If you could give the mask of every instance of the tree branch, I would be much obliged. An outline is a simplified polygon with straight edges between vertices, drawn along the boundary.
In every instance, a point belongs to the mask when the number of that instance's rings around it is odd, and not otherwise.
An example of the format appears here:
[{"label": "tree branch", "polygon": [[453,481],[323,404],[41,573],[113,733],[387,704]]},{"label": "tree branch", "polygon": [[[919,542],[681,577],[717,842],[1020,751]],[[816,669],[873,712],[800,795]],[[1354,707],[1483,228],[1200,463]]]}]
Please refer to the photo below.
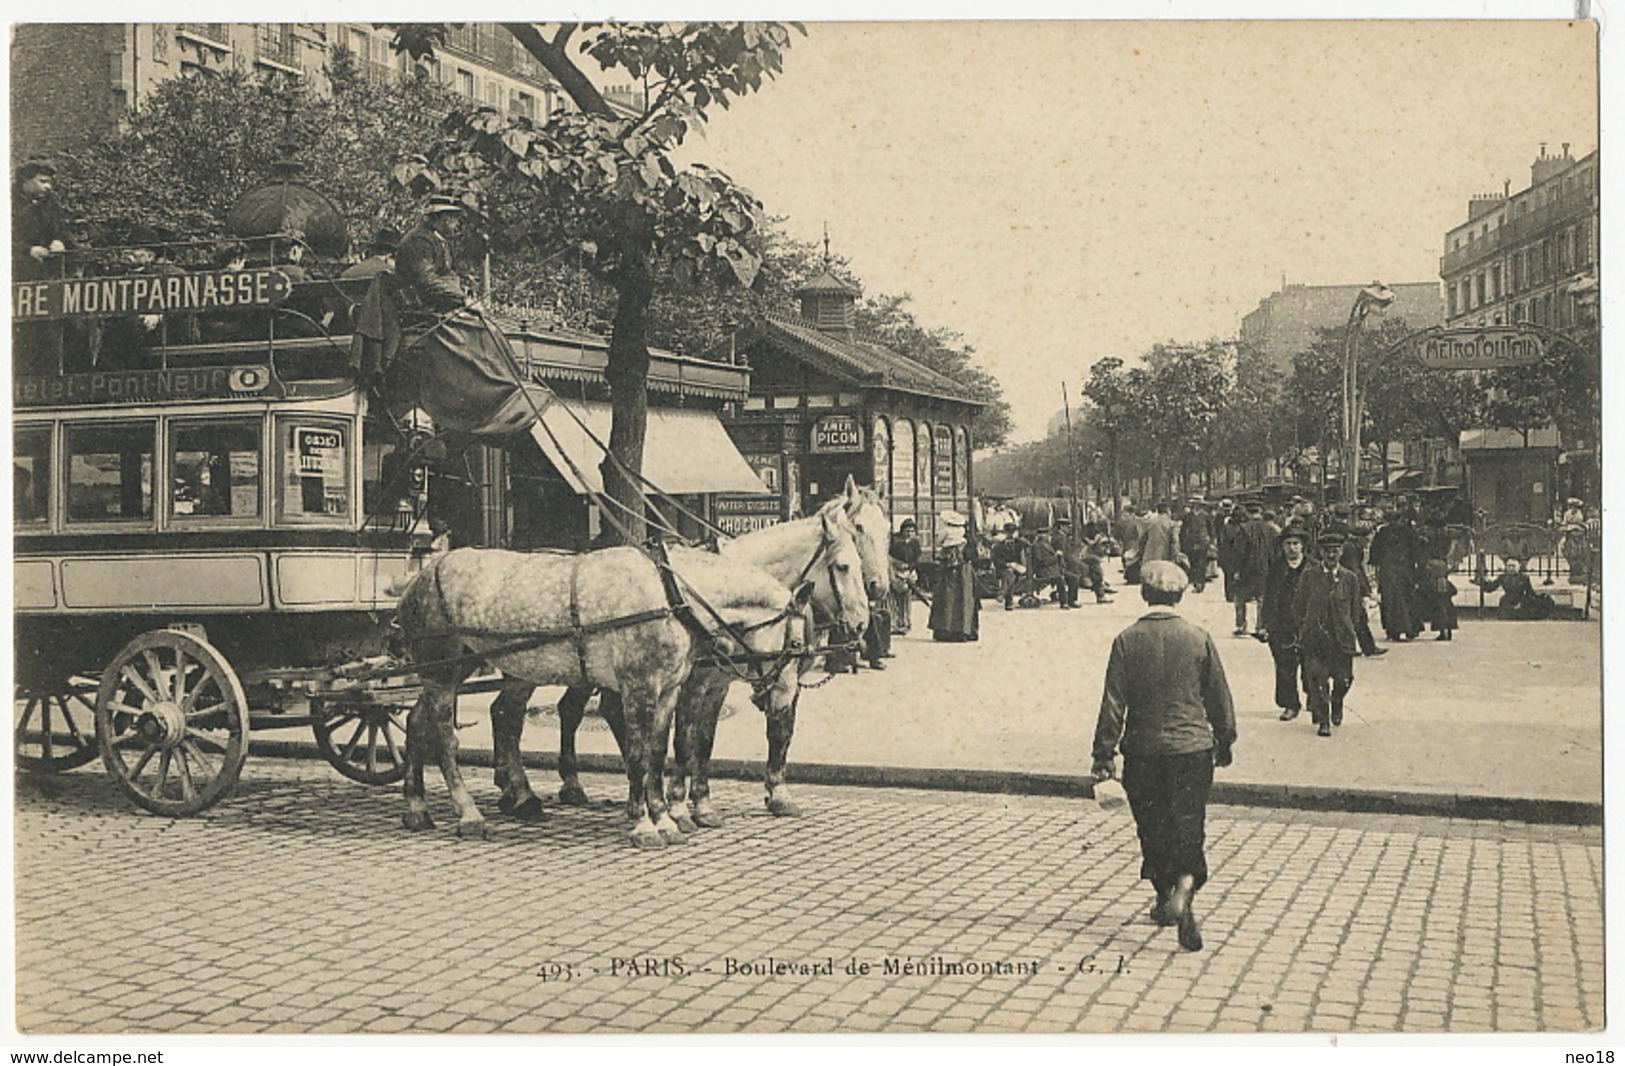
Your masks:
[{"label": "tree branch", "polygon": [[616,113],[606,99],[566,53],[565,45],[577,27],[574,23],[562,23],[551,42],[546,39],[534,23],[501,23],[521,45],[548,71],[583,112],[615,118]]}]

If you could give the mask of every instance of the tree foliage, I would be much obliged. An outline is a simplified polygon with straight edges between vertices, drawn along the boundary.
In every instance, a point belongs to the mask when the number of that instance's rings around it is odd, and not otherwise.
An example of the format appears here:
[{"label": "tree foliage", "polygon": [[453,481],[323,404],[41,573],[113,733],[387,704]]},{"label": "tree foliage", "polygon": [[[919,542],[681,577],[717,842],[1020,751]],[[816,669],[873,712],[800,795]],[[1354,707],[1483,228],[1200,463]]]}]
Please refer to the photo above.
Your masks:
[{"label": "tree foliage", "polygon": [[[724,173],[699,163],[678,168],[670,154],[717,107],[759,89],[780,70],[795,24],[737,23],[508,23],[505,28],[563,87],[577,109],[556,111],[540,123],[482,108],[455,111],[444,121],[441,139],[421,158],[397,166],[396,179],[412,190],[450,189],[487,214],[495,243],[576,255],[577,263],[615,290],[607,368],[614,414],[603,474],[607,493],[622,513],[628,538],[641,539],[643,503],[639,483],[645,431],[651,312],[662,270],[682,280],[725,273],[747,288],[755,280],[762,260],[750,237],[763,219],[760,201]],[[645,85],[642,110],[624,111],[612,106],[587,73],[589,67]],[[429,55],[446,41],[446,24],[397,25],[395,46],[417,57]]]},{"label": "tree foliage", "polygon": [[282,74],[253,75],[230,69],[205,77],[170,79],[159,84],[128,117],[123,129],[63,157],[59,196],[79,242],[96,246],[120,243],[135,223],[150,225],[174,238],[204,238],[219,234],[225,214],[243,193],[267,180],[287,141],[305,165],[304,180],[330,197],[352,225],[352,238],[360,242],[378,223],[404,224],[412,208],[413,197],[391,180],[385,161],[397,156],[403,145],[429,142],[454,98],[447,89],[428,79],[415,78],[378,86],[356,75],[353,61],[342,51],[335,54],[329,71],[333,93],[320,96]]}]

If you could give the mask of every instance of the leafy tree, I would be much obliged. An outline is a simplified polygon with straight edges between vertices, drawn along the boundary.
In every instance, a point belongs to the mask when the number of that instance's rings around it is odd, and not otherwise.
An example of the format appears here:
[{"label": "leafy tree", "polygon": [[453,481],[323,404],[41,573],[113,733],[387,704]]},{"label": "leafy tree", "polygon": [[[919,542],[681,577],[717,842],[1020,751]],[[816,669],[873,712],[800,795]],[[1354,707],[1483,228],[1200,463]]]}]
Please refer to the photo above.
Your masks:
[{"label": "leafy tree", "polygon": [[978,448],[994,448],[1005,442],[1011,429],[1010,411],[996,378],[974,362],[975,351],[958,332],[944,328],[929,329],[921,325],[907,307],[912,298],[907,293],[899,295],[879,295],[866,299],[857,308],[857,326],[881,345],[927,366],[970,388],[987,400],[988,404],[971,423],[972,437]]},{"label": "leafy tree", "polygon": [[[1374,448],[1384,464],[1391,444],[1409,440],[1436,439],[1458,440],[1460,432],[1477,421],[1481,391],[1468,374],[1423,368],[1408,346],[1397,343],[1413,331],[1402,318],[1392,318],[1363,330],[1358,340],[1363,414],[1362,439]],[[1325,455],[1343,446],[1341,414],[1345,327],[1325,328],[1309,349],[1295,357],[1293,385],[1300,439],[1314,442]]]},{"label": "leafy tree", "polygon": [[[760,201],[722,172],[697,163],[679,170],[670,155],[690,130],[706,122],[709,109],[760,89],[781,67],[793,23],[505,24],[505,29],[558,81],[578,110],[556,112],[540,124],[482,108],[451,113],[443,127],[443,137],[422,160],[399,166],[396,178],[411,189],[450,188],[483,202],[491,218],[494,241],[556,252],[574,249],[582,267],[615,291],[607,369],[614,411],[604,478],[606,494],[629,516],[629,537],[642,537],[642,494],[635,475],[641,470],[645,432],[651,315],[661,269],[668,266],[679,278],[725,271],[747,288],[755,280],[762,260],[748,238],[763,220]],[[617,110],[596,87],[583,62],[647,86],[645,106],[633,114]],[[397,25],[395,45],[417,58],[430,54],[445,42],[448,23]]]},{"label": "leafy tree", "polygon": [[94,246],[122,243],[131,224],[142,222],[178,239],[218,236],[226,213],[245,191],[267,180],[286,136],[305,165],[304,180],[330,197],[353,225],[352,239],[362,240],[377,224],[406,220],[413,198],[392,181],[386,165],[406,145],[430,142],[454,97],[431,79],[414,78],[381,87],[354,75],[354,62],[342,51],[334,55],[329,72],[334,92],[320,97],[280,72],[257,76],[230,69],[208,77],[172,79],[159,84],[129,116],[123,129],[64,157],[58,195],[80,241]]}]

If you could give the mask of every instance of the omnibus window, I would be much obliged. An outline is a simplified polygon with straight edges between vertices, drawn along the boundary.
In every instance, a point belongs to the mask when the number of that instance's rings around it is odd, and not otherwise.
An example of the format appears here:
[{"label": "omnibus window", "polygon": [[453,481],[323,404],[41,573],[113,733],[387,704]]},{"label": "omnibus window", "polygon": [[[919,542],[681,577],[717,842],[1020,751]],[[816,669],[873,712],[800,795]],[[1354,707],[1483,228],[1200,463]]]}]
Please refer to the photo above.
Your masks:
[{"label": "omnibus window", "polygon": [[49,518],[49,502],[51,494],[50,432],[48,428],[19,429],[14,435],[13,479],[14,523],[44,523]]},{"label": "omnibus window", "polygon": [[258,419],[203,423],[175,423],[172,428],[171,474],[173,478],[171,505],[174,516],[201,516],[254,517],[260,514],[261,463],[260,458],[260,424]]},{"label": "omnibus window", "polygon": [[345,425],[318,420],[288,419],[280,423],[278,432],[282,457],[282,486],[279,515],[283,518],[346,518],[349,512],[350,492],[349,431]]},{"label": "omnibus window", "polygon": [[152,519],[155,423],[149,422],[108,426],[94,425],[68,426],[67,431],[68,481],[67,490],[67,518],[76,522],[107,522]]}]

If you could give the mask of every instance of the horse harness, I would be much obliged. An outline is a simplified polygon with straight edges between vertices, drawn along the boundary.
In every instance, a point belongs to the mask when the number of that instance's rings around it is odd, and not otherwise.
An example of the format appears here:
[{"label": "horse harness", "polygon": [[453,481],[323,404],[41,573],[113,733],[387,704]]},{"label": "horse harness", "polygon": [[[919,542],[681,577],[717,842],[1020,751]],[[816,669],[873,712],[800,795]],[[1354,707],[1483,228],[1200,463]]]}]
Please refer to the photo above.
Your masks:
[{"label": "horse harness", "polygon": [[[716,667],[751,685],[759,694],[777,683],[788,663],[806,654],[807,641],[804,630],[798,636],[795,623],[803,618],[793,596],[781,610],[763,621],[741,626],[732,625],[691,588],[689,597],[683,594],[662,541],[654,537],[644,552],[655,566],[667,602],[665,606],[602,620],[583,622],[579,602],[579,556],[572,560],[569,589],[569,626],[542,630],[504,631],[455,626],[430,635],[503,640],[507,642],[476,654],[464,654],[415,664],[420,669],[485,662],[569,639],[575,652],[583,684],[591,684],[587,661],[586,639],[591,635],[669,618],[675,619],[710,651],[696,659],[694,665]],[[777,652],[729,651],[722,642],[725,636],[744,648],[744,636],[787,620],[784,648]],[[718,624],[718,631],[708,630],[697,614],[691,599],[697,601]],[[432,571],[437,601],[446,604],[438,568]],[[760,671],[751,668],[764,660],[767,666]]]}]

